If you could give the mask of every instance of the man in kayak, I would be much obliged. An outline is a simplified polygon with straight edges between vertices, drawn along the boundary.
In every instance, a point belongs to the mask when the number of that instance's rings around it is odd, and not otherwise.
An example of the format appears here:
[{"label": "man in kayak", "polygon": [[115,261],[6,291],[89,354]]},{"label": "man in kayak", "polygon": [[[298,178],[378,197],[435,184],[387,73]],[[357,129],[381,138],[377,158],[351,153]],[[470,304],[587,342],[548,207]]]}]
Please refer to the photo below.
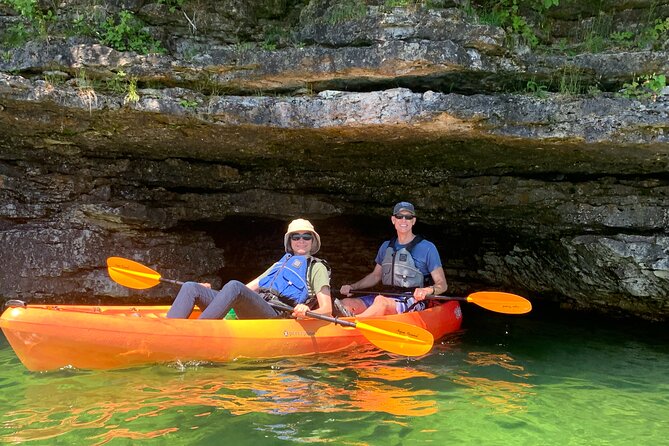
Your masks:
[{"label": "man in kayak", "polygon": [[[343,285],[340,289],[341,294],[348,297],[334,303],[342,312],[367,317],[403,313],[410,309],[417,311],[425,308],[425,302],[421,302],[428,295],[436,295],[446,291],[447,283],[438,251],[434,244],[413,233],[413,227],[416,222],[415,206],[407,202],[399,202],[394,207],[391,219],[397,234],[392,240],[385,241],[380,247],[375,259],[376,265],[372,272],[355,283]],[[377,294],[364,295],[359,298],[351,298],[351,291],[369,289],[381,282],[387,292],[407,292],[406,298],[392,298]]]},{"label": "man in kayak", "polygon": [[320,237],[309,220],[297,219],[290,223],[284,237],[285,255],[262,274],[245,285],[238,280],[231,280],[218,292],[211,289],[210,285],[193,282],[184,283],[167,314],[167,318],[188,318],[196,305],[202,310],[199,319],[214,319],[223,318],[232,307],[239,319],[281,318],[283,314],[267,302],[273,299],[278,299],[294,308],[293,317],[304,317],[307,311],[329,315],[332,311],[329,270],[325,261],[312,256],[320,249],[321,243]]}]

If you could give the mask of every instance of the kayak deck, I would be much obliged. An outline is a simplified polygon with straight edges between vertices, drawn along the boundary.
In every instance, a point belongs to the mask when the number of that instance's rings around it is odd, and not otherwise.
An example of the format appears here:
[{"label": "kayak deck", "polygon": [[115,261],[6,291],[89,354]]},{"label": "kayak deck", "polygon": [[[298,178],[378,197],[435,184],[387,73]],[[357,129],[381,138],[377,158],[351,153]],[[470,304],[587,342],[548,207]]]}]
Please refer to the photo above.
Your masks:
[{"label": "kayak deck", "polygon": [[[330,322],[313,319],[197,320],[200,311],[195,311],[189,319],[165,319],[168,306],[98,306],[76,305],[28,305],[8,308],[0,318],[0,327],[20,360],[30,371],[45,371],[68,367],[83,369],[106,369],[130,367],[144,364],[183,361],[227,362],[239,358],[267,358],[329,353],[370,343],[359,329],[340,326]],[[460,328],[461,314],[458,302],[447,302],[427,310],[377,318],[407,323],[426,329],[437,339]]]}]

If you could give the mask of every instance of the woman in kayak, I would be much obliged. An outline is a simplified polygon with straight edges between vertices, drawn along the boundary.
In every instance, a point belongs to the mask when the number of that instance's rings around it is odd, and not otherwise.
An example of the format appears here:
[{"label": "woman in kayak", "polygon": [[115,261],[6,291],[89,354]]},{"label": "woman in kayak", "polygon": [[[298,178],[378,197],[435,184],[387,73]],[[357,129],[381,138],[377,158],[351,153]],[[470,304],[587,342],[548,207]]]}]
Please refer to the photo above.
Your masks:
[{"label": "woman in kayak", "polygon": [[332,311],[329,270],[325,261],[312,256],[320,249],[321,243],[320,237],[309,220],[297,219],[290,223],[284,237],[285,255],[262,274],[246,284],[236,280],[231,280],[218,292],[211,289],[210,285],[193,282],[184,283],[167,314],[167,318],[188,318],[196,305],[202,310],[199,319],[222,319],[232,307],[239,319],[283,318],[283,314],[267,302],[273,299],[277,299],[293,307],[293,317],[304,317],[307,311],[329,315]]},{"label": "woman in kayak", "polygon": [[410,309],[417,311],[425,308],[425,303],[421,302],[426,296],[440,294],[447,290],[447,282],[438,251],[434,244],[413,233],[413,227],[416,223],[415,208],[410,202],[399,202],[394,206],[391,220],[396,231],[396,237],[383,243],[380,247],[375,260],[376,264],[373,271],[355,283],[342,285],[339,292],[345,296],[351,296],[351,291],[371,288],[381,282],[388,292],[407,292],[407,297],[403,299],[395,299],[383,296],[381,292],[362,296],[358,298],[347,297],[335,304],[343,315],[355,314],[364,317],[403,313]]}]

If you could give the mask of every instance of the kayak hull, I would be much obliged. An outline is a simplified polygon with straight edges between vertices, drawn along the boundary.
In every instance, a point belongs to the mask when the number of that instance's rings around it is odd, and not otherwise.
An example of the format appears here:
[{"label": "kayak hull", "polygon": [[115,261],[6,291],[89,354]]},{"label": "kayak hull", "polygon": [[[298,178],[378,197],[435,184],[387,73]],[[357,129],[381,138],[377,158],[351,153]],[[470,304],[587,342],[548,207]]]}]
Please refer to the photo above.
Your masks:
[{"label": "kayak hull", "polygon": [[[199,313],[195,312],[190,319],[166,319],[165,315],[169,307],[163,306],[26,305],[7,308],[0,318],[0,326],[20,361],[31,371],[46,371],[72,367],[79,369],[107,369],[124,368],[146,364],[182,361],[226,362],[239,358],[266,358],[296,356],[333,352],[370,343],[360,329],[344,327],[316,319],[204,320],[195,319]],[[437,339],[460,329],[461,313],[458,302],[453,301],[422,311],[375,318],[407,323],[426,329]]]}]

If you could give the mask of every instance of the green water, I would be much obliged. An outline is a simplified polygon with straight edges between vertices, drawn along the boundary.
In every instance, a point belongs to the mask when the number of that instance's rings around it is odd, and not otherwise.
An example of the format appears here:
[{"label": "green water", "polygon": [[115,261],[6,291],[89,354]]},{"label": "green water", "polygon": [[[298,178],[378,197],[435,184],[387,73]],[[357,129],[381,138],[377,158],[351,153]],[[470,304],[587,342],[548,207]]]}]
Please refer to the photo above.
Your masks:
[{"label": "green water", "polygon": [[484,312],[465,313],[464,330],[441,341],[428,356],[413,361],[369,349],[309,358],[259,361],[237,361],[226,365],[196,364],[159,365],[128,370],[96,372],[67,370],[40,374],[25,371],[4,338],[0,336],[0,443],[84,445],[150,444],[261,445],[322,443],[349,445],[595,445],[669,445],[669,336],[665,326],[618,324],[563,318],[514,317]]}]

